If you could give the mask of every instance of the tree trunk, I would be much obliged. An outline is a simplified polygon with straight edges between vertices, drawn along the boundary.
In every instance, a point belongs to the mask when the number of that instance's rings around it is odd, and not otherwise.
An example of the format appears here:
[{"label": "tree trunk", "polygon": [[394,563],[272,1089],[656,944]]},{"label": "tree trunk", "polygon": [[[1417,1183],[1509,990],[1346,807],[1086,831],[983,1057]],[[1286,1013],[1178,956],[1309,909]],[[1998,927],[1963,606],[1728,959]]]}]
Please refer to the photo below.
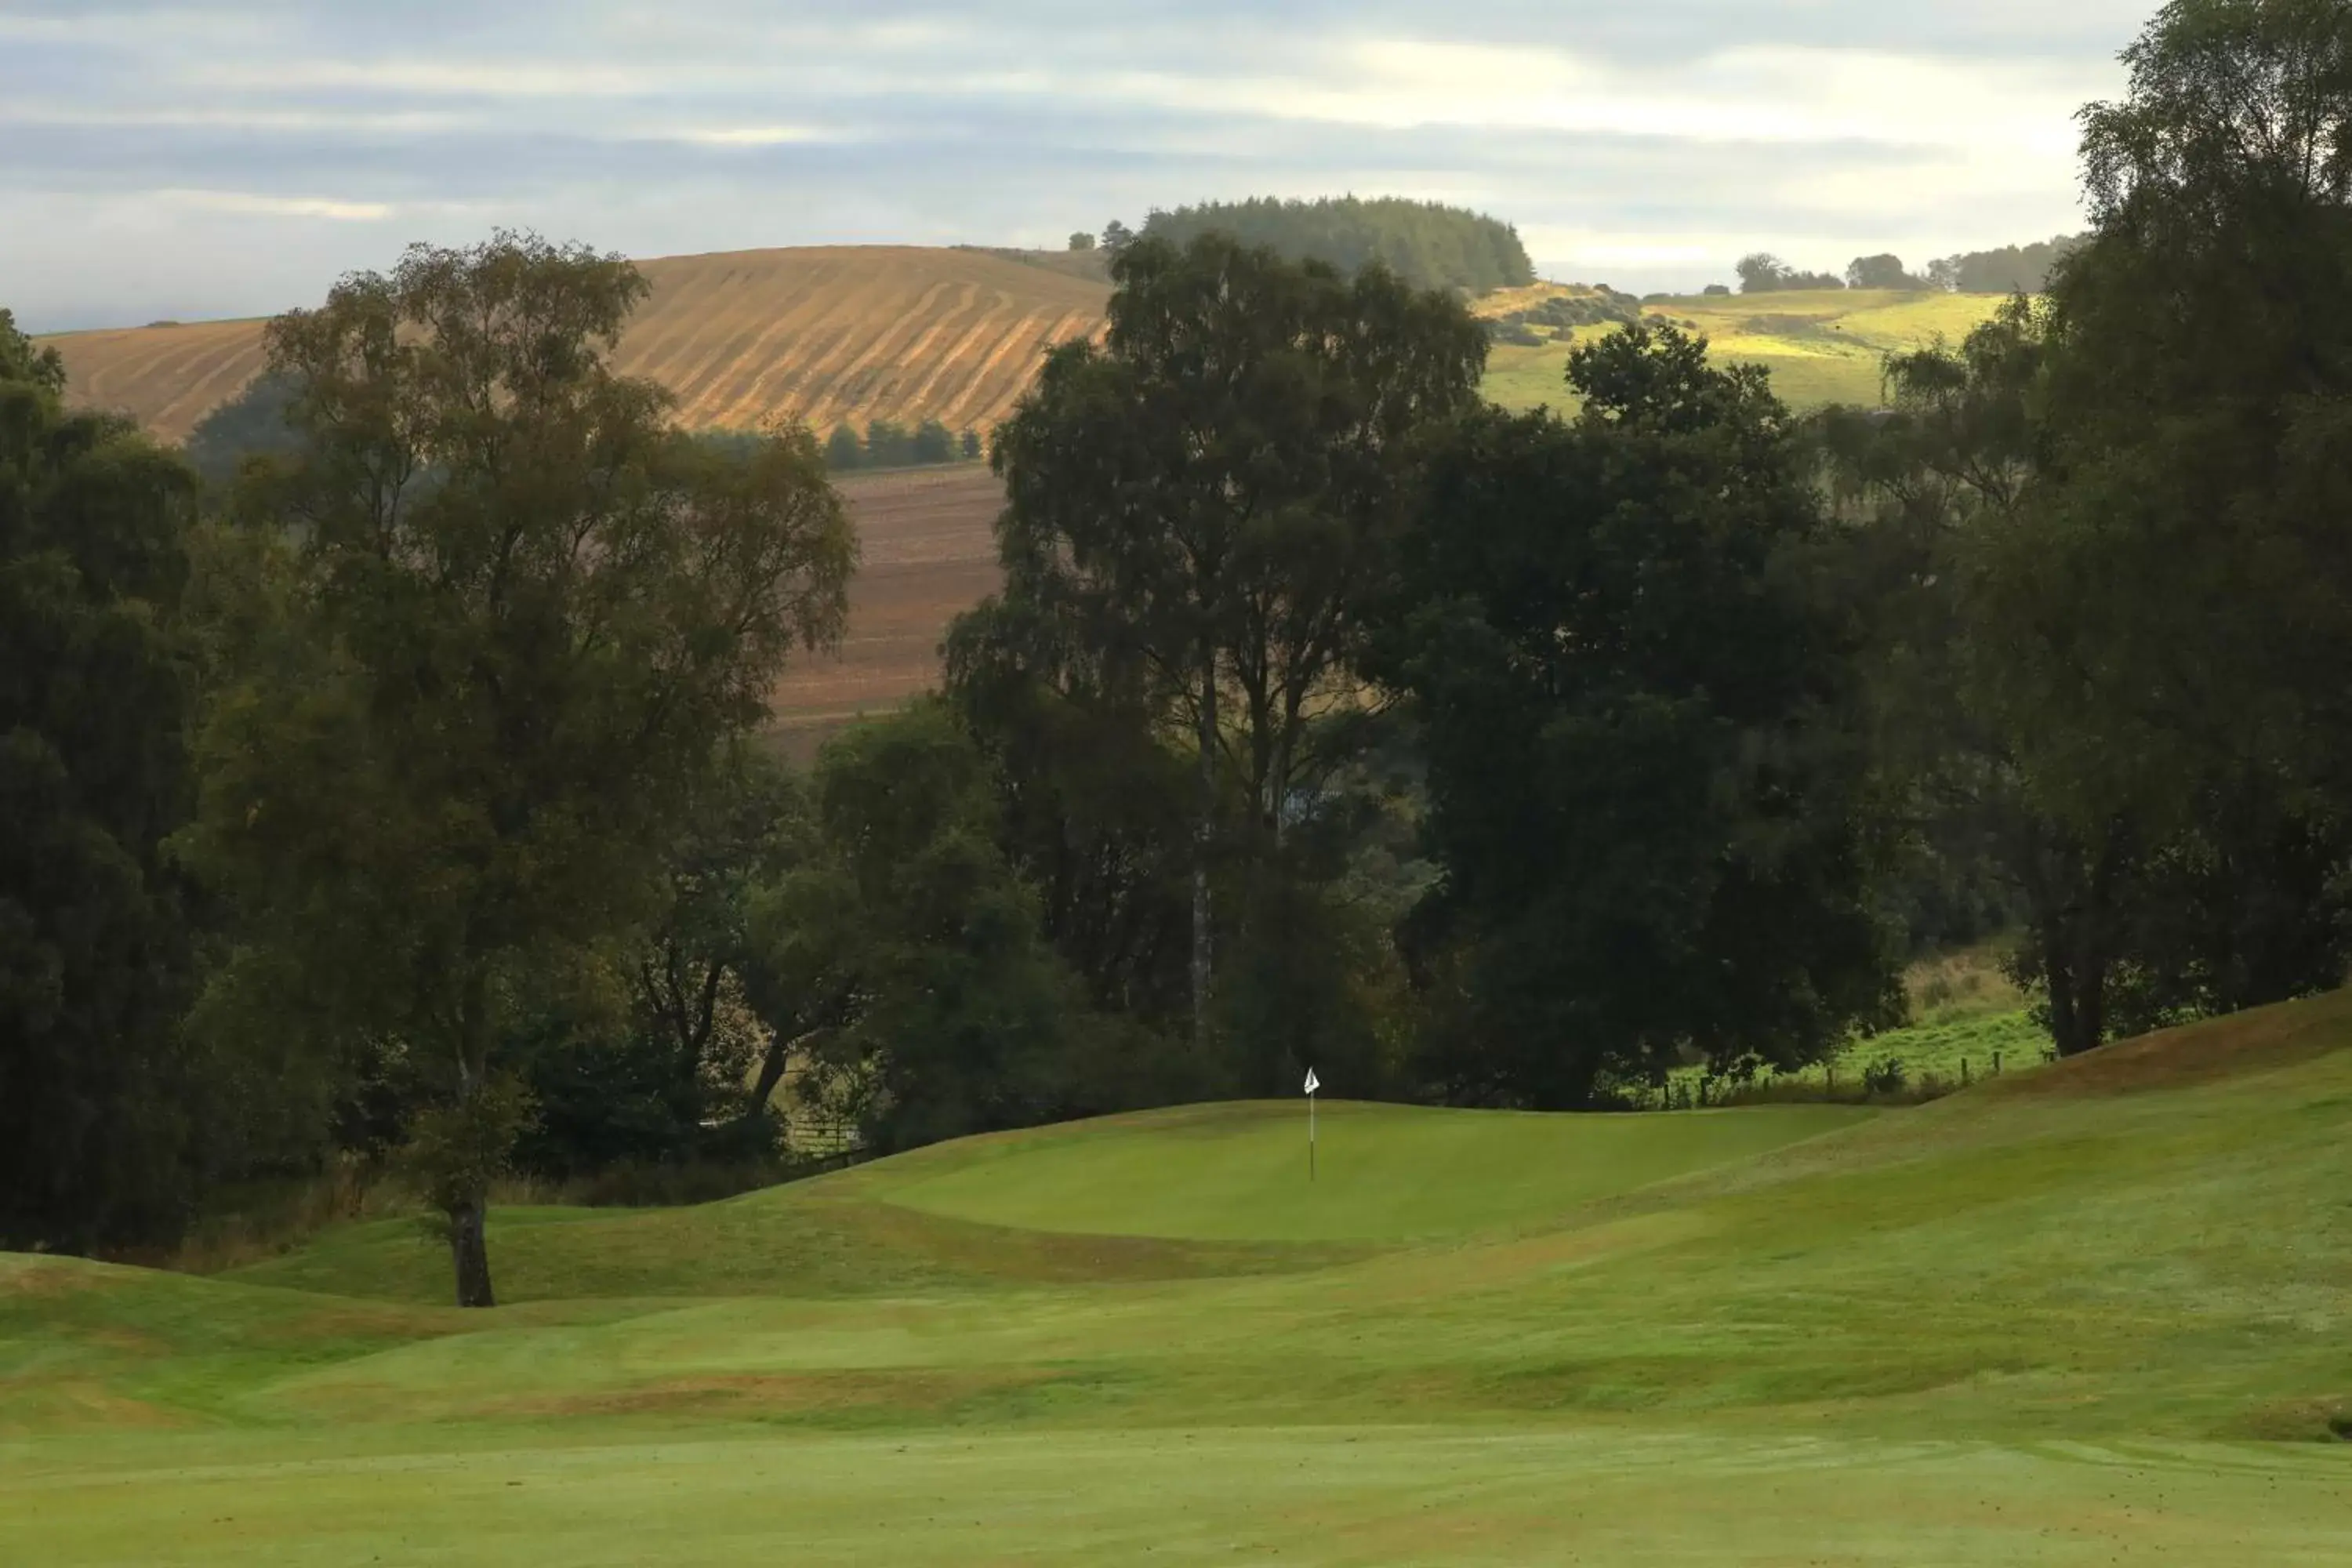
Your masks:
[{"label": "tree trunk", "polygon": [[763,1114],[784,1075],[788,1065],[790,1044],[781,1039],[772,1039],[762,1058],[759,1072],[745,1110],[743,1120],[747,1121]]},{"label": "tree trunk", "polygon": [[[477,1190],[460,1192],[446,1211],[457,1306],[461,1308],[493,1307],[495,1302],[487,1247],[487,1183]],[[461,1113],[470,1120],[478,1113],[477,1100],[488,1080],[489,1007],[488,976],[478,970],[468,976],[460,997],[458,1073],[458,1096]]]},{"label": "tree trunk", "polygon": [[448,1233],[457,1288],[457,1304],[461,1308],[489,1308],[495,1305],[486,1240],[486,1205],[479,1198],[454,1206],[448,1215]]},{"label": "tree trunk", "polygon": [[1210,867],[1216,806],[1217,689],[1214,647],[1204,638],[1202,650],[1202,695],[1198,721],[1198,799],[1193,837],[1191,984],[1195,1050],[1204,1050],[1211,1036],[1210,998],[1213,963]]}]

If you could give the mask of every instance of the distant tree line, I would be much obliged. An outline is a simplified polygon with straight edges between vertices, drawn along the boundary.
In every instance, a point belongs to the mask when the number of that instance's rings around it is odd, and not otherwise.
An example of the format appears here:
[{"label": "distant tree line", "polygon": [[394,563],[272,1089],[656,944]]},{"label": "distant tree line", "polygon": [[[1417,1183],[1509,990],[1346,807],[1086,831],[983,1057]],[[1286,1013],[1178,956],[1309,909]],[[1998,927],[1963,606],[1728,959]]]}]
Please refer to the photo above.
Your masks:
[{"label": "distant tree line", "polygon": [[121,422],[67,408],[57,360],[0,326],[0,1244],[86,1249],[167,1243],[209,1184],[363,1159],[398,1171],[439,1217],[461,1303],[493,1301],[488,1201],[499,1174],[741,1165],[779,1175],[778,1090],[853,1123],[866,1152],[1140,1105],[1293,1091],[1306,1067],[1347,1095],[1543,1109],[1625,1106],[1687,1064],[1734,1076],[1807,1064],[1899,1017],[1908,953],[2005,927],[2056,1049],[2339,985],[2352,953],[2352,167],[2334,153],[2352,0],[2179,0],[2130,51],[2128,95],[2083,117],[2093,230],[2049,282],[1968,338],[1890,363],[1891,407],[1794,418],[1759,367],[1717,365],[1690,331],[1637,321],[1567,356],[1575,413],[1505,414],[1478,397],[1488,341],[1458,296],[1209,234],[1120,244],[1104,338],[1059,346],[992,443],[1003,589],[953,623],[938,693],[843,732],[795,771],[759,741],[782,669],[841,635],[856,541],[813,436],[712,442],[676,432],[664,393],[610,366],[644,280],[621,260],[512,236],[355,277],[268,332],[285,441],[215,486]]},{"label": "distant tree line", "polygon": [[2044,291],[2056,267],[2084,242],[2084,237],[2059,237],[2049,240],[1948,257],[1930,263],[1926,275],[1936,287],[1964,293],[2037,295]]},{"label": "distant tree line", "polygon": [[[1806,289],[1945,290],[1969,293],[2042,293],[2055,268],[2083,240],[2063,237],[2047,241],[1959,255],[1930,262],[1923,274],[1909,272],[1900,258],[1890,253],[1853,258],[1843,275],[1801,271],[1766,251],[1742,258],[1737,267],[1740,293],[1754,294]],[[1729,292],[1719,286],[1710,292]]]},{"label": "distant tree line", "polygon": [[848,423],[835,427],[824,447],[826,467],[835,472],[936,465],[980,459],[983,454],[982,438],[974,429],[954,433],[936,418],[924,420],[911,428],[898,422],[879,419],[870,422],[863,437]]},{"label": "distant tree line", "polygon": [[[1377,261],[1415,288],[1448,288],[1478,294],[1534,282],[1534,269],[1515,227],[1493,217],[1434,202],[1349,196],[1311,201],[1256,198],[1237,202],[1212,202],[1150,214],[1139,236],[1181,247],[1210,232],[1223,232],[1251,247],[1267,247],[1289,259],[1320,261],[1348,273]],[[1114,224],[1103,235],[1102,245],[1115,255],[1129,240],[1124,226]]]}]

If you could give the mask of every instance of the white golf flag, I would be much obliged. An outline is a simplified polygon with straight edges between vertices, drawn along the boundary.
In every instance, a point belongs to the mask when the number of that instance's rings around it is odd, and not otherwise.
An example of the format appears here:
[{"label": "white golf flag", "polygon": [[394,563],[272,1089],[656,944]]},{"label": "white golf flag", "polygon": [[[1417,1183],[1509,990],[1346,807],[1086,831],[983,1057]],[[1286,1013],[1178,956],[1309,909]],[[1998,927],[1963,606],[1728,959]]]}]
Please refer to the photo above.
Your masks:
[{"label": "white golf flag", "polygon": [[1305,1092],[1309,1095],[1313,1094],[1319,1089],[1319,1081],[1311,1067],[1307,1073],[1305,1083]]}]

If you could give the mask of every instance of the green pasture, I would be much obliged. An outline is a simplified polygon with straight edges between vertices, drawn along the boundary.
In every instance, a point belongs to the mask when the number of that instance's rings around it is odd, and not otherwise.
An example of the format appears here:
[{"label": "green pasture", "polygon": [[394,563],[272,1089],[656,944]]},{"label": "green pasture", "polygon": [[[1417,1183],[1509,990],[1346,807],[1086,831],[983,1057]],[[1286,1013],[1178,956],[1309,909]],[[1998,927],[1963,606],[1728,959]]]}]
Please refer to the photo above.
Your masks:
[{"label": "green pasture", "polygon": [[[1645,305],[1645,315],[1690,323],[1708,337],[1716,359],[1760,364],[1770,370],[1777,393],[1792,407],[1810,408],[1834,403],[1875,406],[1882,399],[1882,366],[1885,354],[1927,345],[1939,339],[1956,343],[1997,311],[2004,300],[1998,296],[1855,290],[1682,298]],[[1564,379],[1570,342],[1533,347],[1497,345],[1492,350],[1483,392],[1489,400],[1510,408],[1569,405]],[[1573,338],[1580,342],[1613,328],[1578,328]]]},{"label": "green pasture", "polygon": [[446,1263],[406,1221],[350,1226],[271,1262],[213,1279],[0,1254],[0,1563],[597,1564],[1242,1562],[1701,1564],[2333,1563],[2351,1560],[2352,1348],[2352,998],[2339,995],[2127,1043],[1906,1110],[1805,1106],[1570,1119],[1329,1105],[1310,1188],[1298,1106],[1206,1107],[969,1142],[698,1209],[494,1214],[491,1247],[507,1307],[472,1315],[438,1305]]}]

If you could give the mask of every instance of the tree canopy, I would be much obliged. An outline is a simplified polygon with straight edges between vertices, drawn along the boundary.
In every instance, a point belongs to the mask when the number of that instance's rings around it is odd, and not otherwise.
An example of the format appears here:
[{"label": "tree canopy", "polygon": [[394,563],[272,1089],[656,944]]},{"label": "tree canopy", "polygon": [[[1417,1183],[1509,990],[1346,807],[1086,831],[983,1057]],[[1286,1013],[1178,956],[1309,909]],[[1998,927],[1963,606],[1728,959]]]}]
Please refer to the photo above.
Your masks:
[{"label": "tree canopy", "polygon": [[1372,671],[1414,696],[1425,727],[1430,837],[1444,876],[1413,917],[1408,938],[1436,1008],[1432,1069],[1454,1096],[1483,1102],[1562,1109],[1590,1104],[1609,1082],[1652,1079],[1692,1048],[1719,1067],[1807,1062],[1891,1008],[1889,974],[1867,895],[1861,756],[1844,721],[1849,660],[1836,608],[1814,598],[1805,559],[1825,532],[1794,428],[1757,368],[1711,368],[1702,340],[1644,324],[1575,350],[1568,374],[1583,406],[1576,420],[1486,411],[1466,420],[1440,453],[1402,562],[1400,607],[1378,645]]},{"label": "tree canopy", "polygon": [[288,415],[301,441],[289,463],[249,473],[215,567],[227,678],[212,696],[199,743],[206,770],[191,852],[236,902],[240,954],[214,982],[224,1008],[299,973],[307,1016],[341,1035],[402,1038],[445,1073],[451,1099],[437,1138],[457,1162],[439,1182],[463,1306],[492,1299],[482,1220],[487,1164],[511,1142],[520,1104],[492,1079],[492,1043],[563,973],[657,908],[667,815],[705,772],[718,742],[758,721],[787,650],[837,632],[853,550],[847,521],[806,436],[779,437],[738,458],[677,433],[659,388],[614,374],[608,356],[646,283],[625,261],[504,235],[470,250],[412,249],[392,273],[348,277],[320,309],[279,317],[268,332],[271,368],[300,389]]},{"label": "tree canopy", "polygon": [[[1139,233],[1180,247],[1210,232],[1224,233],[1246,247],[1266,247],[1292,261],[1320,261],[1347,274],[1377,261],[1409,284],[1420,289],[1456,289],[1475,294],[1534,283],[1534,269],[1515,228],[1496,218],[1433,202],[1348,196],[1305,201],[1265,197],[1235,202],[1210,202],[1150,214]],[[1107,233],[1106,247],[1116,252],[1124,247]]]},{"label": "tree canopy", "polygon": [[185,887],[164,851],[188,809],[192,778],[184,737],[194,655],[177,624],[197,482],[182,462],[114,418],[64,408],[64,370],[53,351],[37,350],[0,310],[0,1246],[75,1248],[169,1238],[177,1232],[205,1134],[199,1120],[225,1086],[191,1056],[180,1026],[196,957]]}]

